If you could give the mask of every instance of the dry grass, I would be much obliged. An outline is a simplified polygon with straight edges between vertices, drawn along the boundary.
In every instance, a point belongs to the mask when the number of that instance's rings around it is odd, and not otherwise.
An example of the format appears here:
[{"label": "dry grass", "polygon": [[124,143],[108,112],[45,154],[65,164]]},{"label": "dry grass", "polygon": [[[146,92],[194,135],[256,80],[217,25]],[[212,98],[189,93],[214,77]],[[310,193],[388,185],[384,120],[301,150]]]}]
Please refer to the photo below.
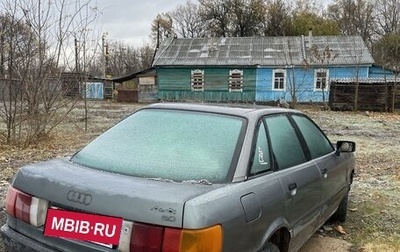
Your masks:
[{"label": "dry grass", "polygon": [[348,139],[357,142],[357,174],[351,191],[348,218],[343,226],[347,232],[346,236],[337,235],[353,243],[355,251],[400,251],[400,157],[399,153],[400,145],[400,114],[396,113],[334,112],[330,111],[324,112],[306,109],[308,113],[320,125],[332,140]]}]

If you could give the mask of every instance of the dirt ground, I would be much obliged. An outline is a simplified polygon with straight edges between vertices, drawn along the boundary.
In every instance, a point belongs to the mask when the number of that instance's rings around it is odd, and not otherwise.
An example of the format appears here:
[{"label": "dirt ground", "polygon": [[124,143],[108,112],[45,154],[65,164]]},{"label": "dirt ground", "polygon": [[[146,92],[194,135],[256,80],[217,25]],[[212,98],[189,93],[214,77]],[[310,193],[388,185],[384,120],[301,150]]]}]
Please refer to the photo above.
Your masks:
[{"label": "dirt ground", "polygon": [[[359,252],[390,252],[400,251],[400,113],[394,113],[321,111],[318,105],[299,106],[298,109],[304,111],[319,124],[333,142],[340,140],[351,140],[357,142],[357,172],[350,196],[348,216],[346,223],[327,223],[307,242],[300,252],[340,252],[344,251]],[[5,220],[3,199],[8,186],[17,169],[24,164],[70,155],[79,148],[115,123],[141,106],[137,104],[118,104],[110,102],[90,102],[88,131],[84,132],[83,113],[83,106],[78,106],[68,118],[54,133],[47,141],[26,149],[20,149],[10,146],[0,145],[0,198],[0,222],[2,226]],[[5,250],[0,242],[0,252]],[[4,127],[0,122],[0,134]]]}]

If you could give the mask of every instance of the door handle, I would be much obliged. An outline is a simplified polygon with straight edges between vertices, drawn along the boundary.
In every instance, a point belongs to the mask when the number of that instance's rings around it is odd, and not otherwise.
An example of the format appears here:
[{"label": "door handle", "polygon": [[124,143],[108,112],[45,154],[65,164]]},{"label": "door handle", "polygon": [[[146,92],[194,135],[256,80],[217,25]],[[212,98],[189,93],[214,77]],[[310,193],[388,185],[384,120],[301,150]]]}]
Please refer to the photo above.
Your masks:
[{"label": "door handle", "polygon": [[288,189],[291,191],[297,188],[297,184],[295,183],[291,183],[293,184],[289,184]]},{"label": "door handle", "polygon": [[295,183],[291,183],[293,184],[290,184],[289,183],[288,188],[290,192],[291,196],[295,196],[297,193],[297,184]]},{"label": "door handle", "polygon": [[321,172],[324,178],[327,178],[328,174],[328,170],[327,169],[323,169],[322,171],[321,169]]}]

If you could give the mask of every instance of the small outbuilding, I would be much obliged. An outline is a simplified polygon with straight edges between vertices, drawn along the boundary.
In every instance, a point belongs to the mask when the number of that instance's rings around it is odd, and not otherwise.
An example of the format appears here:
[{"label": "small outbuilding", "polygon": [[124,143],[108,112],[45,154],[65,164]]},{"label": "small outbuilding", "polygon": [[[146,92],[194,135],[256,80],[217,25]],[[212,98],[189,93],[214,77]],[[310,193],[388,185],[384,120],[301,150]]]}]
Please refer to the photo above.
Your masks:
[{"label": "small outbuilding", "polygon": [[112,80],[114,87],[114,99],[119,102],[153,102],[157,100],[157,95],[156,76],[155,69],[152,68],[144,70],[124,76],[113,78]]},{"label": "small outbuilding", "polygon": [[329,105],[333,110],[354,110],[356,105],[358,110],[365,110],[391,112],[400,108],[400,78],[395,76],[387,78],[386,77],[368,78],[349,78],[335,79],[331,80],[330,90]]}]

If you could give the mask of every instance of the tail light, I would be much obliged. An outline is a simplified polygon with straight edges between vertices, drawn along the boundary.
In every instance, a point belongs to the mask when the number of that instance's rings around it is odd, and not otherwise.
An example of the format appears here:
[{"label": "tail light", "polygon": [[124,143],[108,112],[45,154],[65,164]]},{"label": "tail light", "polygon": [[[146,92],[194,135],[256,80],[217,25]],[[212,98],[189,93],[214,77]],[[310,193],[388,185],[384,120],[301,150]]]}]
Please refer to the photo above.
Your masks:
[{"label": "tail light", "polygon": [[6,197],[6,212],[10,215],[29,224],[33,225],[38,227],[44,225],[48,203],[47,201],[30,195],[18,190],[10,185]]},{"label": "tail light", "polygon": [[212,227],[203,229],[195,230],[182,230],[182,237],[180,251],[191,252],[216,252],[222,250],[222,231],[221,226],[217,225]]},{"label": "tail light", "polygon": [[120,242],[118,247],[119,251],[126,252],[220,252],[222,249],[222,228],[218,225],[208,228],[195,230],[171,228],[138,223],[134,223],[129,221],[124,221],[121,233]]}]

